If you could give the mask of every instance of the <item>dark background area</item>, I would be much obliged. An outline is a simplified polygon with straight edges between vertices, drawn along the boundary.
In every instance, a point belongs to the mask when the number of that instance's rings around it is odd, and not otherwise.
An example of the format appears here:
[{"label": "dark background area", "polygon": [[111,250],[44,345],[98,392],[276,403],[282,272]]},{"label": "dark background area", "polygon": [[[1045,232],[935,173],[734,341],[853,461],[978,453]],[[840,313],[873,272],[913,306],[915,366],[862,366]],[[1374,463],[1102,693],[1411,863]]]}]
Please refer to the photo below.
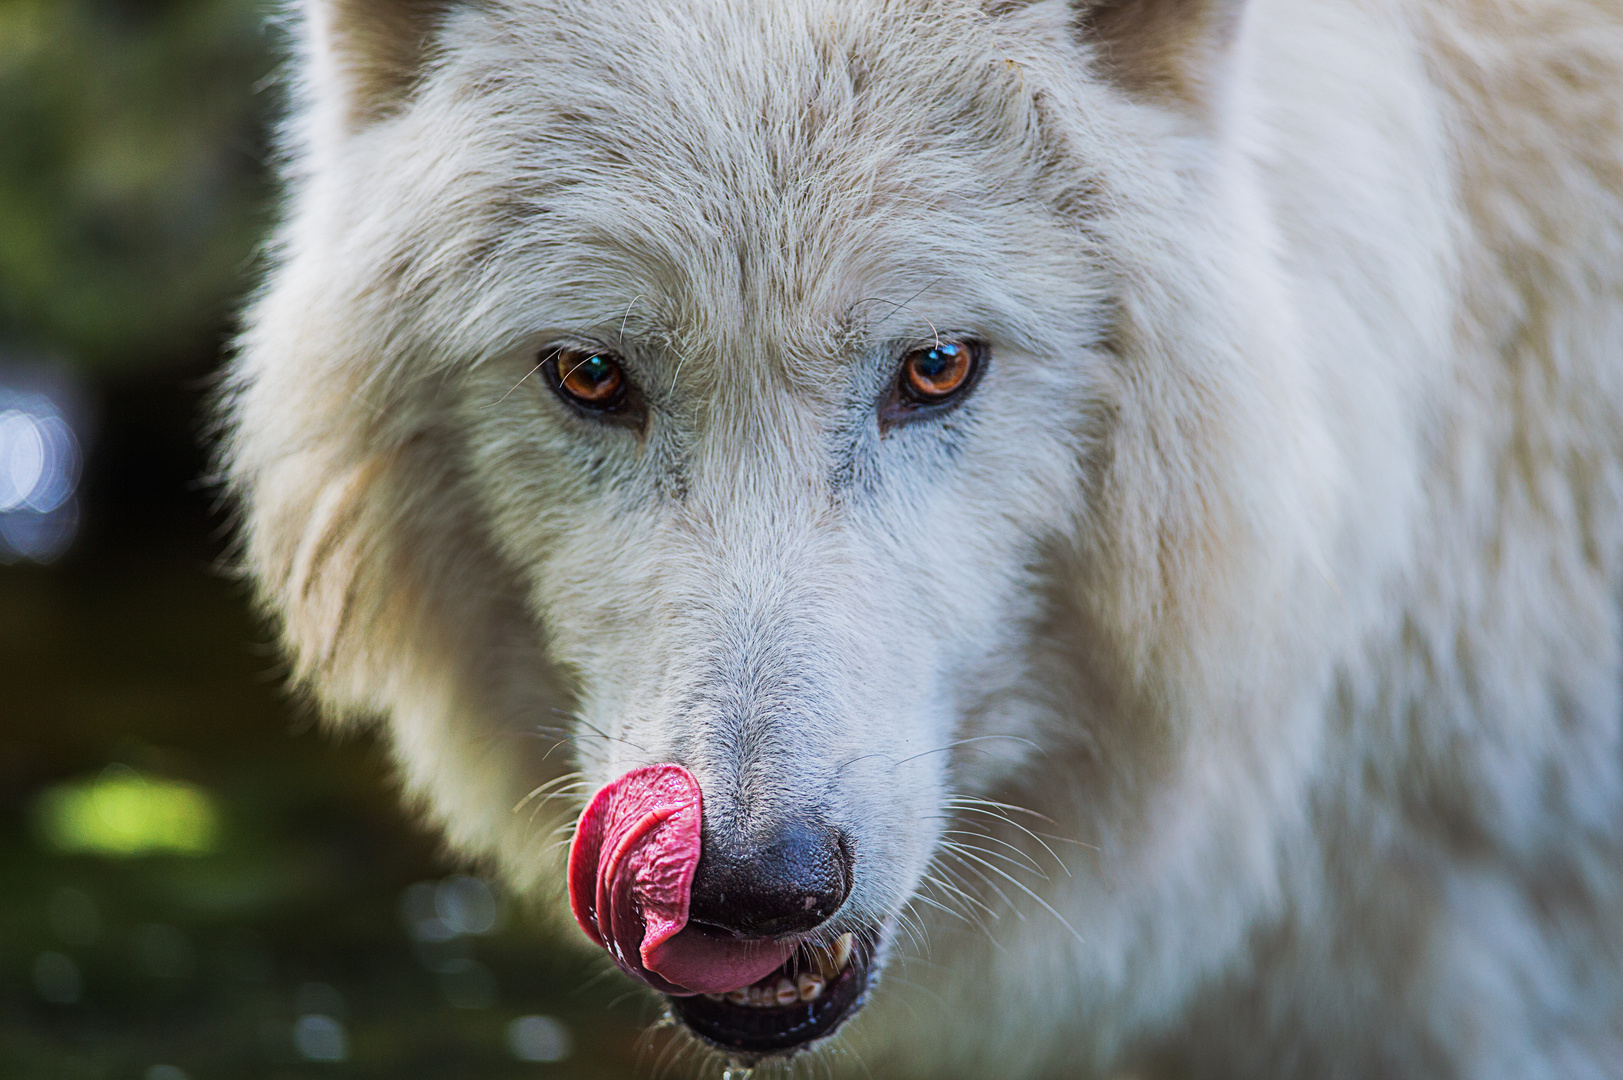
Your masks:
[{"label": "dark background area", "polygon": [[[244,587],[225,573],[226,523],[206,485],[205,404],[274,206],[266,134],[280,104],[276,56],[285,45],[266,5],[248,0],[0,0],[0,1077],[191,1079],[222,1077],[596,1077],[652,1075],[665,1055],[646,1001],[499,891],[442,855],[435,837],[398,808],[383,747],[368,736],[334,742],[286,692],[269,631],[250,612]],[[78,454],[39,457],[53,422],[72,427]],[[60,474],[63,492],[45,497],[41,460]]]}]

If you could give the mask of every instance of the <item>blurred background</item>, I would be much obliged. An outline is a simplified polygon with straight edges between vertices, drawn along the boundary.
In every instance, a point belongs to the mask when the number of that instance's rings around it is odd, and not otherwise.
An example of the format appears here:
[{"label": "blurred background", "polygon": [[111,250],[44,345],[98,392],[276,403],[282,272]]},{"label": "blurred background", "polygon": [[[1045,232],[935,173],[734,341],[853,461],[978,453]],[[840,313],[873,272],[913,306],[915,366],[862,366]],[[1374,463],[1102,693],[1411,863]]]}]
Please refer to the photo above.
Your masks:
[{"label": "blurred background", "polygon": [[266,0],[0,0],[0,1078],[207,1080],[218,1077],[643,1077],[655,1072],[664,1052],[645,1002],[595,959],[551,936],[495,887],[444,857],[435,838],[397,808],[382,748],[367,737],[334,742],[283,691],[280,665],[240,586],[220,572],[223,520],[204,486],[203,407],[272,211],[266,136],[281,99],[276,58],[284,45]]}]

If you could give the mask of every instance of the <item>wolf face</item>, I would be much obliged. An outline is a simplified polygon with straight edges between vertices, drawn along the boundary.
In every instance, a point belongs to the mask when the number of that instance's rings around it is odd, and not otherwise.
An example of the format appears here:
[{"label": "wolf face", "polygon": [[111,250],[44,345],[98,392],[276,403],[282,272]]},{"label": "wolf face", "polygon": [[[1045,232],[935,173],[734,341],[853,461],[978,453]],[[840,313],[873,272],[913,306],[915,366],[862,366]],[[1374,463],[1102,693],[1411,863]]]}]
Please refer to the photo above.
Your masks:
[{"label": "wolf face", "polygon": [[[1418,961],[1377,928],[1409,925],[1435,894],[1420,885],[1366,905],[1328,883],[1325,867],[1390,866],[1386,844],[1429,778],[1374,811],[1344,801],[1382,778],[1470,774],[1463,740],[1410,741],[1390,715],[1511,715],[1464,691],[1439,705],[1439,669],[1392,659],[1455,632],[1448,595],[1491,588],[1437,553],[1460,519],[1497,513],[1491,497],[1440,478],[1439,449],[1477,439],[1489,459],[1504,428],[1460,390],[1451,358],[1481,345],[1461,296],[1476,295],[1445,105],[1408,24],[1341,3],[1256,12],[1238,1],[1010,4],[825,2],[562,5],[536,0],[309,0],[289,144],[289,215],[232,377],[222,461],[244,511],[245,558],[308,686],[335,717],[382,715],[407,783],[458,846],[533,889],[560,882],[555,834],[595,792],[576,916],[704,1040],[743,1055],[798,1051],[854,1015],[913,936],[940,943],[936,1014],[1013,1015],[1003,1032],[887,1014],[901,1069],[998,1067],[1002,1076],[1109,1065],[1244,971],[1296,972],[1272,933],[1369,933],[1377,983]],[[1549,677],[1551,708],[1604,716],[1605,648]],[[1462,685],[1493,655],[1531,655],[1543,611],[1531,600],[1524,629],[1455,650]],[[679,958],[630,955],[657,911],[691,948]],[[1613,449],[1585,444],[1575,476],[1600,485]],[[632,841],[646,811],[666,839]],[[1560,528],[1527,529],[1564,553]]]},{"label": "wolf face", "polygon": [[[1049,210],[1039,196],[1081,184],[1044,175],[1030,148],[1044,123],[1013,63],[987,63],[990,32],[920,26],[887,57],[858,57],[840,32],[771,12],[738,17],[695,11],[641,45],[730,34],[728,53],[747,58],[775,28],[838,61],[789,71],[767,56],[700,81],[648,55],[615,60],[628,75],[610,95],[599,63],[570,58],[525,74],[538,108],[511,130],[468,134],[510,147],[528,131],[549,134],[522,154],[522,181],[476,197],[508,204],[479,288],[514,299],[484,324],[492,348],[444,391],[479,510],[575,689],[573,746],[592,789],[636,767],[671,760],[689,768],[703,787],[706,846],[758,851],[791,824],[814,822],[849,861],[850,890],[836,918],[805,928],[830,945],[849,933],[883,949],[949,824],[954,766],[988,773],[1026,756],[1032,741],[1011,718],[1030,711],[1028,625],[1042,615],[1039,563],[1073,530],[1078,491],[1088,404],[1098,400],[1103,267],[1081,221]],[[608,408],[569,388],[583,369],[614,381]],[[919,364],[961,366],[947,393],[920,391]],[[986,96],[1007,100],[1007,111],[966,130],[961,117]],[[491,72],[521,69],[516,57],[480,56]],[[1015,214],[985,208],[988,185]],[[720,125],[709,118],[723,98],[732,114]],[[1067,313],[1058,323],[1046,309],[1058,296]],[[760,133],[801,129],[787,144]],[[965,717],[1000,715],[982,730]]]},{"label": "wolf face", "polygon": [[[732,865],[730,914],[699,919],[713,930],[794,945],[783,977],[854,949],[860,976],[816,1024],[758,1020],[758,1001],[678,1002],[696,1032],[733,1051],[792,1050],[833,1029],[856,1005],[931,886],[976,920],[1014,892],[1078,933],[1025,879],[1031,829],[1001,822],[1003,852],[951,840],[976,813],[1008,819],[1000,785],[1052,754],[1105,805],[1187,766],[1169,706],[1132,677],[1179,660],[1160,639],[1184,571],[1251,527],[1218,484],[1185,522],[1164,514],[1207,477],[1241,469],[1221,430],[1251,408],[1250,372],[1201,367],[1273,301],[1243,268],[1252,239],[1236,237],[1223,274],[1181,273],[1191,286],[1176,302],[1215,308],[1184,371],[1132,371],[1120,339],[1139,258],[1210,259],[1203,237],[1158,251],[1155,216],[1178,204],[1161,163],[1135,159],[1135,105],[1090,72],[1090,49],[1064,5],[1040,4],[994,18],[969,7],[844,4],[566,10],[519,3],[313,6],[302,161],[284,261],[254,312],[239,373],[234,470],[249,502],[249,550],[311,684],[333,705],[389,712],[403,767],[465,846],[495,853],[521,882],[541,876],[546,827],[505,813],[529,791],[592,792],[635,769],[675,762],[702,788],[704,842],[692,902],[715,909],[714,866]],[[1147,375],[1203,400],[1169,421],[1190,454],[1128,494],[1111,477],[1131,447],[1132,379]],[[764,899],[807,864],[838,865],[812,919],[789,919]],[[394,19],[430,44],[416,59],[367,52]],[[1228,575],[1256,578],[1244,554],[1204,563],[1193,593],[1219,594]],[[1290,467],[1245,465],[1252,501],[1272,499]],[[947,847],[985,895],[929,869]],[[1268,333],[1251,326],[1245,364],[1268,363]],[[1114,563],[1111,591],[1088,597],[1078,584]],[[1272,424],[1269,451],[1300,440],[1288,418]],[[579,770],[553,781],[561,742]],[[1135,756],[1100,766],[1117,740]],[[1093,707],[1115,718],[1078,727]],[[1152,555],[1119,549],[1122,532]]]}]

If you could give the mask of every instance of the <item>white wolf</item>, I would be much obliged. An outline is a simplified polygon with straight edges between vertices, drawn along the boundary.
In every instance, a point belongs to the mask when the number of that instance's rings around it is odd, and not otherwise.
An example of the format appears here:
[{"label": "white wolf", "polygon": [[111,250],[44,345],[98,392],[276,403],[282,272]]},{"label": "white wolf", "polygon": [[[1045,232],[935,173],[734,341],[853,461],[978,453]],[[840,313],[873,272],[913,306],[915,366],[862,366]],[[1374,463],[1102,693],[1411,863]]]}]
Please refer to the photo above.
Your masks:
[{"label": "white wolf", "polygon": [[[459,848],[534,890],[560,881],[557,826],[614,779],[654,764],[703,788],[703,850],[692,886],[693,929],[793,951],[784,972],[728,990],[719,956],[671,1007],[701,1038],[747,1057],[818,1043],[880,1075],[1081,1076],[1127,1069],[1181,1076],[1579,1078],[1623,1073],[1623,8],[1607,0],[305,0],[288,148],[288,213],[231,377],[223,464],[243,512],[245,557],[305,684],[335,719],[382,717],[407,787]],[[773,906],[774,888],[818,909],[800,922]],[[812,1003],[775,1004],[798,965]]]}]

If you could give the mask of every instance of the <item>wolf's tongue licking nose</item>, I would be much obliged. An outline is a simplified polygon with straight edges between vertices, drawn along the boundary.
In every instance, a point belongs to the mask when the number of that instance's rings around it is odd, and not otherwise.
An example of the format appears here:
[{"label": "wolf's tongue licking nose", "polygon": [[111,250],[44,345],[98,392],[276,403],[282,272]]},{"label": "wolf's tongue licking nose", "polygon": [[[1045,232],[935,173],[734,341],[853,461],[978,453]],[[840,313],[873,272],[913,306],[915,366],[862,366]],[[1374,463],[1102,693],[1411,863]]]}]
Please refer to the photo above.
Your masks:
[{"label": "wolf's tongue licking nose", "polygon": [[702,795],[694,776],[678,764],[661,764],[633,769],[601,789],[582,814],[569,854],[568,882],[572,911],[585,933],[606,949],[622,969],[666,994],[723,993],[748,986],[780,966],[794,949],[793,944],[764,940],[743,940],[686,926],[693,878],[700,858]]}]

